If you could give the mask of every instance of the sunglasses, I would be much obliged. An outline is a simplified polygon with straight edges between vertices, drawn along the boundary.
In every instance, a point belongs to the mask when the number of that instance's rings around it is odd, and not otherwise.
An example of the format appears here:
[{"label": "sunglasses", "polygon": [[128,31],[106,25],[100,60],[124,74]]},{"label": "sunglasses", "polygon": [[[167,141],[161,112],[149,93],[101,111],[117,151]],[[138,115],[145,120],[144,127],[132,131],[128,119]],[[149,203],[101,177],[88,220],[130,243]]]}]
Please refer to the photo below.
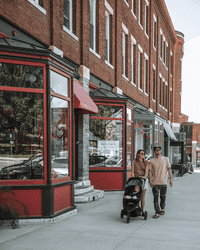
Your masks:
[{"label": "sunglasses", "polygon": [[141,153],[141,155],[145,155],[145,153]]},{"label": "sunglasses", "polygon": [[157,149],[154,151],[161,151],[161,149]]}]

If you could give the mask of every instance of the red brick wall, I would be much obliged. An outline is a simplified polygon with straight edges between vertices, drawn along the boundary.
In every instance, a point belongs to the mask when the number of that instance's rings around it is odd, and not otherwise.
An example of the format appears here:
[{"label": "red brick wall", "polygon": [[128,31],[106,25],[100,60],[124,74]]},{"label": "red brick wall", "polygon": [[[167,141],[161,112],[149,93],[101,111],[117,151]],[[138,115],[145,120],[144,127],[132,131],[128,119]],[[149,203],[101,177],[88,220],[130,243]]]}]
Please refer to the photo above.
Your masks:
[{"label": "red brick wall", "polygon": [[[145,5],[146,1],[142,0],[142,21],[143,29],[138,23],[138,19],[131,13],[131,0],[128,1],[129,7],[124,0],[106,0],[113,10],[112,23],[112,47],[112,61],[113,68],[105,63],[105,0],[98,0],[98,10],[96,14],[97,20],[97,50],[98,56],[90,51],[90,37],[89,0],[74,0],[75,16],[72,30],[76,30],[75,38],[63,30],[63,0],[51,0],[53,1],[44,0],[43,8],[46,10],[46,16],[29,2],[24,0],[8,0],[1,3],[0,14],[30,34],[48,45],[53,45],[63,51],[65,57],[79,65],[84,65],[89,68],[91,73],[112,86],[116,86],[122,89],[124,93],[148,108],[149,107],[166,119],[175,122],[180,122],[181,106],[181,84],[180,80],[181,76],[181,61],[183,40],[177,38],[164,2],[164,0],[153,0],[149,1],[149,36],[147,37],[144,31],[144,21]],[[148,55],[149,66],[148,73],[148,96],[138,89],[137,82],[138,63],[137,63],[138,43],[143,50],[143,63],[144,61],[144,52]],[[173,53],[176,67],[171,75],[170,73],[171,65],[169,65],[169,69],[165,66],[159,56],[160,51],[159,44],[159,38],[161,28],[170,49]],[[122,22],[128,30],[126,52],[128,56],[127,61],[127,80],[122,75]],[[131,84],[131,35],[136,39],[136,55],[135,59],[136,85]],[[167,83],[168,93],[161,99],[167,100],[167,107],[164,108],[159,105],[159,75],[160,73]],[[153,63],[156,67],[156,102],[152,102],[152,71]],[[156,16],[158,25],[157,32],[157,49],[153,49],[153,14]],[[169,98],[170,89],[171,87],[174,101]],[[138,16],[138,9],[136,5],[136,17]],[[144,86],[144,74],[142,74],[142,81]],[[170,114],[170,106],[174,108]],[[16,8],[10,8],[11,4]],[[144,70],[144,63],[141,68]]]}]

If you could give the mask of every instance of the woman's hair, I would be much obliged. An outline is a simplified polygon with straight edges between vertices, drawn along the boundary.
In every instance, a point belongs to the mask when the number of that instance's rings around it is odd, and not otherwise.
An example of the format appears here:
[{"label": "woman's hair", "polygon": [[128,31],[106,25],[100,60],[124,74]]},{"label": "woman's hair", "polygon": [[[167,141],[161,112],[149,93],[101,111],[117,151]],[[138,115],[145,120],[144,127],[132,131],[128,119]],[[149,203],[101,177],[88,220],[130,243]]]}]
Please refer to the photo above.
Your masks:
[{"label": "woman's hair", "polygon": [[[144,152],[145,151],[141,149],[137,151],[135,160],[138,161],[138,154],[140,154],[140,152]],[[144,159],[143,160],[144,162]]]}]

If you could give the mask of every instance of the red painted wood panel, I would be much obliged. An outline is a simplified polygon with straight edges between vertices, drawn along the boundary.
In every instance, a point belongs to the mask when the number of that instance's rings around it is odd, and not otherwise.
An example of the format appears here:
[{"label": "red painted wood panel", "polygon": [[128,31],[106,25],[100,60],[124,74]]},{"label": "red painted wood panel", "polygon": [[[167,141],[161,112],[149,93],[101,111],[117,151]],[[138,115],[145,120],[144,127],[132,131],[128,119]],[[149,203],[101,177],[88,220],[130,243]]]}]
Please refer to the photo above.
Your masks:
[{"label": "red painted wood panel", "polygon": [[54,189],[54,213],[58,212],[64,209],[68,208],[72,206],[72,185],[67,185],[69,186],[65,186],[59,187]]},{"label": "red painted wood panel", "polygon": [[91,182],[91,185],[94,185],[94,188],[106,191],[113,190],[123,190],[123,172],[90,172],[89,174],[89,178]]}]

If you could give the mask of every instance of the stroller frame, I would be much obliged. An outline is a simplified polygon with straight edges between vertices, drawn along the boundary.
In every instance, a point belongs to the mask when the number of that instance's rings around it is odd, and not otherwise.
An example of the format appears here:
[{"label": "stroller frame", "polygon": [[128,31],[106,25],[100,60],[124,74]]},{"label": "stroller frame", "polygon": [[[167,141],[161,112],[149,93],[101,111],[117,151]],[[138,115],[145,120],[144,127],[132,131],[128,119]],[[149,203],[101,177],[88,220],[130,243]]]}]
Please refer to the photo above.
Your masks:
[{"label": "stroller frame", "polygon": [[[126,183],[125,187],[125,191],[123,197],[123,208],[121,211],[120,217],[123,218],[125,214],[126,218],[126,222],[129,223],[130,221],[130,217],[132,217],[143,216],[145,221],[147,218],[147,211],[143,212],[143,207],[140,207],[139,204],[141,200],[144,188],[145,182],[147,180],[140,178],[142,177],[130,177]],[[132,197],[137,194],[138,197],[136,202],[134,202],[133,198],[129,199],[125,199],[124,197],[128,194],[130,194],[130,192]],[[133,187],[135,187],[137,183],[137,186],[141,186],[140,187],[140,192],[138,193],[134,193],[130,191],[133,191]],[[132,184],[135,182],[135,185],[133,185]],[[132,187],[132,190],[131,189]]]}]

